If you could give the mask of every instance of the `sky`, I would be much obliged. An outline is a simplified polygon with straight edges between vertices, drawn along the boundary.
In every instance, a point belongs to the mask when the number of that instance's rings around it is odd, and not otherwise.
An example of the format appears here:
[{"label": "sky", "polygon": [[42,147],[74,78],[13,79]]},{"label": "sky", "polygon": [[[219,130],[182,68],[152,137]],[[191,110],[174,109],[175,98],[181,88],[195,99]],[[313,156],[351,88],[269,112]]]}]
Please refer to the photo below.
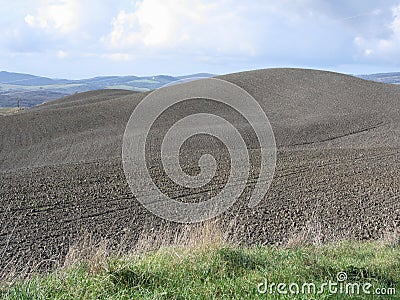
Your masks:
[{"label": "sky", "polygon": [[19,72],[51,77],[75,79],[108,75],[154,75],[158,74],[179,75],[203,72],[218,74],[224,74],[247,70],[276,67],[295,67],[321,69],[353,74],[361,74],[396,71],[400,71],[400,0],[265,0],[119,0],[0,0],[0,70]]}]

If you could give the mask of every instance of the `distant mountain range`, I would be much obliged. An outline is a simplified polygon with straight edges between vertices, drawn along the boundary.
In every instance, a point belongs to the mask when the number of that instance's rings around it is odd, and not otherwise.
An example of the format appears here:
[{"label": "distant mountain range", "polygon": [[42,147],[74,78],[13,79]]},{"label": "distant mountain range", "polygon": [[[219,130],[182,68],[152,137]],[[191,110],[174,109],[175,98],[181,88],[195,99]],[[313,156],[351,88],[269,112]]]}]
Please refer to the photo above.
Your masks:
[{"label": "distant mountain range", "polygon": [[42,77],[28,74],[14,73],[3,71],[0,74],[0,107],[17,107],[19,105],[25,107],[32,107],[47,101],[56,99],[76,93],[104,89],[121,89],[137,91],[144,91],[153,90],[175,81],[192,78],[211,77],[216,75],[205,73],[201,73],[177,77],[162,75],[141,77],[135,76],[108,76],[77,80],[57,79]]},{"label": "distant mountain range", "polygon": [[400,84],[400,72],[395,72],[393,73],[381,73],[365,75],[357,75],[357,77],[368,80],[373,81],[385,83],[394,84]]},{"label": "distant mountain range", "polygon": [[[107,89],[121,89],[137,91],[144,91],[153,90],[176,81],[196,77],[212,77],[216,75],[205,73],[201,73],[177,77],[164,75],[150,76],[143,77],[135,76],[108,76],[77,80],[57,79],[36,76],[28,74],[14,73],[3,71],[0,74],[0,107],[16,107],[19,105],[23,107],[32,107],[47,101],[56,99],[76,93],[94,90]],[[380,73],[379,74],[357,75],[354,76],[368,80],[393,84],[400,84],[400,73]]]}]

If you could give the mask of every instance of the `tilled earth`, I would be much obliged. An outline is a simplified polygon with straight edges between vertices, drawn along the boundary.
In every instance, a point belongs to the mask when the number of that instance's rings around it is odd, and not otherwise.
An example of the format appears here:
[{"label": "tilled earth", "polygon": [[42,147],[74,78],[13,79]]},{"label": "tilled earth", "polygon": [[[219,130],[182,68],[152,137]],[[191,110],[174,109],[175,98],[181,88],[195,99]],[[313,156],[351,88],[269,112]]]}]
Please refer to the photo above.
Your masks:
[{"label": "tilled earth", "polygon": [[[323,242],[345,239],[375,239],[400,227],[400,87],[370,82],[344,75],[319,71],[288,69],[273,69],[227,75],[222,77],[247,90],[260,104],[267,114],[274,132],[278,149],[276,171],[271,186],[263,200],[254,208],[249,208],[247,202],[257,180],[257,163],[240,198],[219,218],[225,232],[238,242],[249,244],[281,244],[305,231],[314,241]],[[123,91],[96,91],[68,97],[22,113],[0,117],[0,274],[21,270],[43,270],[62,261],[71,245],[88,232],[96,239],[106,239],[117,248],[122,239],[128,250],[133,247],[140,236],[171,228],[178,230],[182,225],[166,221],[152,214],[138,202],[127,184],[121,160],[122,137],[130,115],[135,107],[146,94]],[[157,161],[157,146],[149,150],[149,163],[153,178],[170,197],[184,202],[203,201],[216,194],[223,188],[230,166],[226,157],[220,160],[217,176],[206,186],[192,190],[170,186]],[[212,106],[203,99],[198,99],[166,112],[155,128],[154,143],[160,142],[165,130],[182,117],[196,111],[228,115],[229,111],[225,107]],[[196,161],[199,151],[209,150],[215,156],[224,156],[224,148],[215,141],[198,140],[186,145],[183,167],[190,174],[197,174]],[[247,124],[234,115],[232,123],[238,127],[249,141],[250,157],[257,161],[257,148]]]},{"label": "tilled earth", "polygon": [[[263,201],[253,209],[247,208],[246,193],[220,219],[227,225],[234,221],[235,227],[230,229],[238,241],[246,243],[281,243],[303,230],[312,230],[311,234],[322,242],[347,238],[362,239],[380,238],[387,230],[392,230],[400,225],[399,172],[400,150],[396,148],[379,148],[375,149],[319,150],[283,150],[278,153],[277,170],[271,187]],[[116,161],[101,161],[35,168],[17,172],[9,171],[1,174],[1,213],[2,227],[0,233],[1,267],[24,267],[28,264],[33,267],[40,261],[45,266],[52,262],[62,260],[72,243],[85,232],[90,232],[117,243],[122,237],[130,239],[132,246],[139,235],[163,226],[180,226],[162,220],[149,213],[133,196],[126,182],[121,162]]]}]

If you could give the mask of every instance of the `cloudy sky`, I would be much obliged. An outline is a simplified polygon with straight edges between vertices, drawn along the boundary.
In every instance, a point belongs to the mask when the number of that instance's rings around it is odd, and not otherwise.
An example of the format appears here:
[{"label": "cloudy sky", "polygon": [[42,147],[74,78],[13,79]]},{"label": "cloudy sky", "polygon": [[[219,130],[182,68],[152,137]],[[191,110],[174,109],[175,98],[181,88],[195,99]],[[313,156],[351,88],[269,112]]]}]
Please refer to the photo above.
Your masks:
[{"label": "cloudy sky", "polygon": [[252,69],[275,67],[305,67],[360,74],[377,72],[400,71],[400,0],[251,0],[118,0],[0,0],[0,70],[29,73],[46,76],[64,78],[81,78],[102,75],[143,75],[166,74],[176,75],[203,72],[220,74]]}]

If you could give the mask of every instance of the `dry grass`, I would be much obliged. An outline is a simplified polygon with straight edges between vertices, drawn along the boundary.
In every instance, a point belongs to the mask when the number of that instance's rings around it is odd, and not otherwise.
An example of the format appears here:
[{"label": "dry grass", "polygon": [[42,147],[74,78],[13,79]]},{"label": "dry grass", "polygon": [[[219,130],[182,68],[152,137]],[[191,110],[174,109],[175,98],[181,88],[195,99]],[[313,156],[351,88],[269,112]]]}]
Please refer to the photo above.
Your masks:
[{"label": "dry grass", "polygon": [[[322,228],[321,223],[317,222],[309,222],[303,229],[296,231],[292,232],[289,236],[287,240],[282,244],[286,248],[295,248],[313,246],[321,246],[327,243],[326,241],[329,241],[329,243],[334,243],[344,241],[349,241],[353,240],[350,234],[340,236],[336,236],[332,233],[325,232]],[[400,245],[400,231],[399,227],[395,224],[392,226],[388,226],[382,234],[380,239],[377,241],[383,246],[388,246],[392,247]]]},{"label": "dry grass", "polygon": [[88,271],[92,274],[99,273],[103,268],[105,263],[109,257],[111,253],[108,246],[108,242],[106,240],[102,240],[99,242],[95,242],[92,234],[85,232],[82,237],[78,240],[70,247],[68,252],[63,263],[64,267],[69,267],[75,265],[79,263],[85,263],[90,266]]},{"label": "dry grass", "polygon": [[196,248],[196,249],[203,248],[208,248],[222,245],[228,242],[228,238],[223,234],[220,224],[218,220],[214,221],[208,221],[197,224],[185,225],[178,229],[166,228],[149,233],[144,231],[141,235],[134,250],[134,252],[138,253],[151,251],[173,246],[184,247],[189,249]]},{"label": "dry grass", "polygon": [[387,228],[384,232],[381,239],[381,243],[384,245],[391,246],[396,246],[400,244],[400,229],[396,226],[392,227],[394,228]]},{"label": "dry grass", "polygon": [[324,237],[322,231],[322,227],[320,223],[316,222],[309,222],[303,229],[297,232],[293,232],[289,237],[284,245],[285,247],[290,248],[295,248],[307,246],[319,246],[323,244]]},{"label": "dry grass", "polygon": [[[163,227],[154,231],[143,231],[140,236],[134,247],[130,249],[129,254],[137,255],[165,248],[173,249],[177,247],[184,248],[190,251],[192,249],[214,249],[222,246],[228,244],[228,238],[223,232],[218,220],[208,221],[197,224],[185,225],[179,228],[175,228]],[[111,257],[120,257],[126,255],[126,245],[124,245],[124,239],[122,239],[117,249],[111,247],[111,243],[105,239],[99,241],[90,233],[84,232],[81,238],[76,241],[69,249],[62,266],[66,268],[82,263],[88,266],[88,272],[92,274],[97,274],[106,268],[107,262]]]},{"label": "dry grass", "polygon": [[17,107],[6,107],[4,108],[0,108],[0,116],[2,116],[14,114],[19,112],[20,111],[28,109],[24,107],[19,108]]}]

